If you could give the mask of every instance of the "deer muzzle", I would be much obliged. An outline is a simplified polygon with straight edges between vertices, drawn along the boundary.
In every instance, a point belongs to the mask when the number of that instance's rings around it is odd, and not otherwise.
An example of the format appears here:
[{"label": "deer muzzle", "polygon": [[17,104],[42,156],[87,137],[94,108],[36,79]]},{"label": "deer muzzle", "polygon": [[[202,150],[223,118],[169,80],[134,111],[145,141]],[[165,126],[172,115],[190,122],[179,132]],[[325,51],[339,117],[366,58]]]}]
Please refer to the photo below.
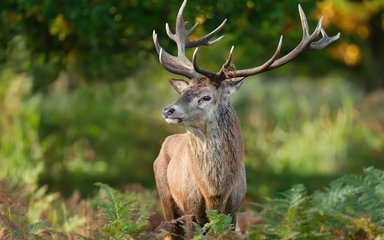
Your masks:
[{"label": "deer muzzle", "polygon": [[176,109],[174,107],[170,106],[171,107],[165,107],[163,110],[163,116],[165,119],[167,123],[176,124],[181,123],[183,119],[183,117],[182,116],[178,116]]}]

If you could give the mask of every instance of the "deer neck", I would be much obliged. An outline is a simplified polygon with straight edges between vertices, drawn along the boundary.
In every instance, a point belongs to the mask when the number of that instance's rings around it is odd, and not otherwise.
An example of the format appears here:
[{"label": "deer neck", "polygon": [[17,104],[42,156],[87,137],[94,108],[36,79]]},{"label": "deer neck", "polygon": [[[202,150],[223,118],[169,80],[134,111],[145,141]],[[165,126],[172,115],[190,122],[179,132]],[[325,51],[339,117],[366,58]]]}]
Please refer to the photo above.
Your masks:
[{"label": "deer neck", "polygon": [[244,164],[242,160],[243,154],[243,147],[238,118],[230,105],[224,105],[218,107],[214,120],[206,123],[205,128],[193,129],[189,129],[187,134],[189,143],[189,150],[192,157],[189,162],[192,172],[196,179],[201,179],[200,184],[201,189],[208,195],[215,196],[227,196],[231,189],[227,186],[233,186],[244,169]]},{"label": "deer neck", "polygon": [[239,121],[235,112],[229,104],[225,105],[219,105],[214,117],[211,121],[207,121],[203,127],[195,128],[188,128],[188,135],[191,152],[199,162],[204,162],[204,164],[209,164],[214,162],[220,164],[224,162],[241,162],[243,154],[243,146],[240,128]]}]

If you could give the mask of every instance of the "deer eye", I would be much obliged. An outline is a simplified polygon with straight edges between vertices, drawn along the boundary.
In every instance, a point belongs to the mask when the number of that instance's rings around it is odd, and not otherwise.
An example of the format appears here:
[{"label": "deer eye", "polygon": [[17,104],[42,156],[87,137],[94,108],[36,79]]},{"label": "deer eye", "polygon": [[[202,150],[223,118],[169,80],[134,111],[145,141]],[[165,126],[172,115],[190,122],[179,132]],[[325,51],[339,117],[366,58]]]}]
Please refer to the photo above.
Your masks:
[{"label": "deer eye", "polygon": [[200,98],[198,102],[200,105],[204,100],[206,102],[211,100],[211,97],[209,96],[205,96],[201,98]]},{"label": "deer eye", "polygon": [[205,96],[201,99],[204,101],[210,101],[211,99],[211,97],[209,96]]}]

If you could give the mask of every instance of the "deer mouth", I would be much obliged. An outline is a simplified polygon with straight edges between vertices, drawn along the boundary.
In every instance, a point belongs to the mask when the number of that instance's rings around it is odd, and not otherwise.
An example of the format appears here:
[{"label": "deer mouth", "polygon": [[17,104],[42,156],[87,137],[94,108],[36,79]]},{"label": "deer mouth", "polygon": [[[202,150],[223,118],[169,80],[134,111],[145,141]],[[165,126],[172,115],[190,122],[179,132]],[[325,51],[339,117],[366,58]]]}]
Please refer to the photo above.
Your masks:
[{"label": "deer mouth", "polygon": [[176,118],[174,117],[166,117],[165,119],[167,123],[172,124],[178,124],[182,122],[183,120],[183,118],[181,117]]}]

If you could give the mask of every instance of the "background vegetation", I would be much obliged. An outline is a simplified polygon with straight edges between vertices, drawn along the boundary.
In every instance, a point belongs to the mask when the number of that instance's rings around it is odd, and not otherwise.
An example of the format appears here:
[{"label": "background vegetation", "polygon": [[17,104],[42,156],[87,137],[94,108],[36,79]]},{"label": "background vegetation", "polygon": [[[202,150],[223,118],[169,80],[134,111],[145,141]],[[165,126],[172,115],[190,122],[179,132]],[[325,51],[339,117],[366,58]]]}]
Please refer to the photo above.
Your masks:
[{"label": "background vegetation", "polygon": [[[178,96],[166,81],[172,75],[164,70],[157,61],[151,37],[153,28],[158,32],[161,44],[172,52],[176,51],[173,42],[166,38],[164,24],[168,21],[172,27],[180,1],[172,0],[121,1],[83,0],[79,1],[3,0],[0,4],[0,195],[0,237],[24,238],[30,236],[48,238],[76,238],[75,233],[93,238],[113,237],[151,237],[148,224],[158,225],[160,221],[152,212],[159,212],[152,170],[152,164],[166,135],[185,130],[164,124],[160,110]],[[267,204],[262,209],[278,209],[280,214],[305,221],[309,219],[284,210],[306,209],[310,219],[322,224],[323,229],[306,228],[322,237],[326,228],[329,233],[344,236],[382,236],[383,223],[370,214],[373,208],[356,209],[342,213],[360,220],[357,225],[337,225],[334,212],[326,212],[321,216],[311,215],[325,195],[324,188],[336,191],[329,182],[346,174],[383,176],[372,170],[364,171],[369,165],[381,170],[384,164],[384,83],[382,67],[384,63],[384,2],[379,1],[322,0],[324,1],[300,1],[313,29],[319,16],[324,16],[324,25],[331,36],[341,31],[341,39],[324,50],[308,52],[292,63],[277,70],[251,78],[233,98],[233,104],[241,120],[245,146],[248,192],[244,210],[260,211],[251,202]],[[301,30],[297,7],[292,1],[206,1],[195,0],[188,3],[184,16],[191,24],[195,21],[202,23],[193,37],[200,36],[216,26],[225,18],[230,19],[223,30],[224,40],[213,47],[201,49],[201,64],[210,69],[219,69],[231,45],[235,45],[234,62],[239,69],[260,64],[274,51],[280,34],[284,34],[283,52],[290,51],[301,39]],[[297,229],[306,234],[303,224],[287,219],[287,225],[267,225],[254,231],[250,237],[262,237],[296,238]],[[294,195],[283,195],[291,202],[283,206],[267,202],[285,191],[293,191]],[[215,220],[218,226],[226,224],[225,216],[212,215],[211,234],[233,234],[215,230]],[[342,178],[351,191],[348,199],[362,187]],[[382,201],[383,185],[366,184],[364,190],[373,187]],[[117,200],[122,208],[111,212],[107,204]],[[129,192],[124,195],[107,185]],[[297,183],[302,185],[288,190]],[[201,232],[190,233],[198,237]],[[376,210],[384,208],[375,204]],[[350,207],[355,203],[345,202]]]}]

